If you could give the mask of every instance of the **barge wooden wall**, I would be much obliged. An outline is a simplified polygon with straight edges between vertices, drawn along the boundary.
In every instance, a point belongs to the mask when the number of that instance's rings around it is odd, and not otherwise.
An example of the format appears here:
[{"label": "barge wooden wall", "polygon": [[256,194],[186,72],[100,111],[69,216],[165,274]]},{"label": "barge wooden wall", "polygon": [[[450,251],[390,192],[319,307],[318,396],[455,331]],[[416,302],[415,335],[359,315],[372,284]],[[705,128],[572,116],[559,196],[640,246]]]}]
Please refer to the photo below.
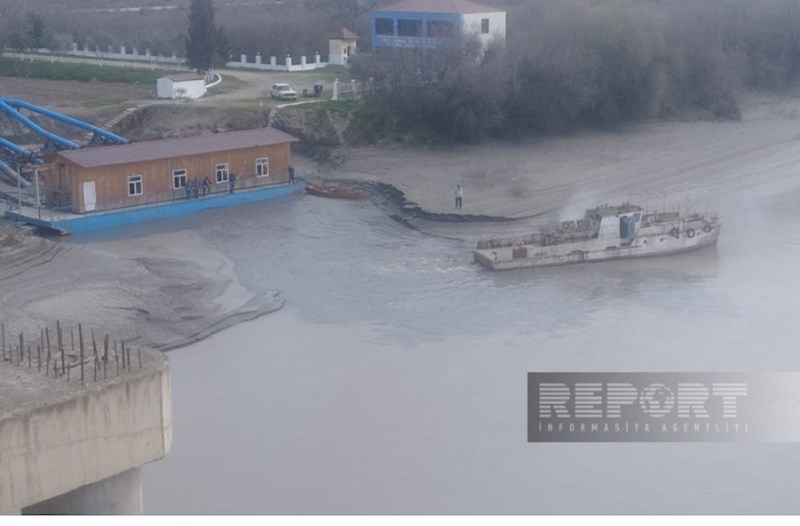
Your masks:
[{"label": "barge wooden wall", "polygon": [[[187,178],[202,181],[206,176],[212,184],[211,191],[227,191],[227,183],[216,184],[215,168],[219,164],[228,163],[229,172],[237,174],[236,189],[249,187],[288,182],[288,168],[292,161],[290,142],[281,144],[253,147],[132,163],[88,168],[78,166],[63,158],[59,159],[59,167],[56,172],[65,176],[68,181],[65,185],[71,194],[72,212],[84,213],[83,182],[94,181],[98,211],[183,197],[186,190],[173,190],[173,171],[183,169],[187,170]],[[141,196],[128,196],[128,178],[132,175],[142,175],[143,191]],[[269,175],[256,177],[256,158],[269,158]]]}]

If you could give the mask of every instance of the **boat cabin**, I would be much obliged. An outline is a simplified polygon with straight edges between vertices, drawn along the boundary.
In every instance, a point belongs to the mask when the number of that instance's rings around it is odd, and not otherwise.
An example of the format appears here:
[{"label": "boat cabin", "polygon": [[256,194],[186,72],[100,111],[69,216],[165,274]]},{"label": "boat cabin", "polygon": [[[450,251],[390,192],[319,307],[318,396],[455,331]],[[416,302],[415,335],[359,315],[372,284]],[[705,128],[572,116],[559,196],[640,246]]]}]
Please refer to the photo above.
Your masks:
[{"label": "boat cabin", "polygon": [[588,223],[589,237],[619,241],[621,246],[629,245],[634,239],[642,219],[642,209],[638,206],[624,204],[620,206],[603,205],[586,211],[585,219]]}]

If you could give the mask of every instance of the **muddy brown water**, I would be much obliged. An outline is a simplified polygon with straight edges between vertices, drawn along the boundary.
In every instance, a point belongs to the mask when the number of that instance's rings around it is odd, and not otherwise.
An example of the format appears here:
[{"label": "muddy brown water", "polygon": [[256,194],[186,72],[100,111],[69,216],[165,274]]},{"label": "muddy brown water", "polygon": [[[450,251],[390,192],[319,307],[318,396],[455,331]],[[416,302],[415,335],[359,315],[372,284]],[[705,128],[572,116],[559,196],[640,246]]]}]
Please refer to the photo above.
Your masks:
[{"label": "muddy brown water", "polygon": [[[533,371],[800,371],[797,264],[800,254],[800,193],[797,189],[777,196],[740,200],[722,207],[723,232],[718,247],[678,256],[493,274],[471,264],[472,234],[460,238],[450,224],[446,237],[408,229],[368,202],[354,203],[300,196],[285,201],[250,205],[174,221],[169,229],[193,228],[233,260],[242,284],[252,289],[280,289],[288,304],[282,311],[228,329],[194,345],[170,352],[173,380],[174,447],[168,457],[144,469],[145,511],[152,514],[284,514],[783,513],[800,513],[800,444],[568,444],[526,443],[526,373]],[[162,226],[145,226],[119,236],[163,232]]]}]

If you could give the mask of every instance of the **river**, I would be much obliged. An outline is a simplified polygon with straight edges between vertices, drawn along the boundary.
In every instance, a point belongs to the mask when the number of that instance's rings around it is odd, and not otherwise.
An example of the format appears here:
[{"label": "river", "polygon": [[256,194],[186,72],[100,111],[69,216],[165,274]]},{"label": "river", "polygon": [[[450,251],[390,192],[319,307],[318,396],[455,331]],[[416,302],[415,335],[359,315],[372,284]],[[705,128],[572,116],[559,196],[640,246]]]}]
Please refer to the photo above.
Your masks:
[{"label": "river", "polygon": [[526,373],[534,371],[800,371],[797,263],[800,259],[800,196],[797,191],[750,202],[743,198],[720,207],[723,230],[718,247],[677,256],[494,274],[470,263],[474,238],[433,235],[401,225],[369,202],[345,202],[305,196],[217,211],[176,221],[169,229],[193,228],[233,261],[241,282],[250,289],[279,289],[288,303],[281,311],[236,326],[190,346],[169,352],[173,382],[174,446],[168,457],[144,468],[145,512],[152,514],[443,514],[624,513],[800,513],[800,447],[796,444],[694,443],[526,443]]}]

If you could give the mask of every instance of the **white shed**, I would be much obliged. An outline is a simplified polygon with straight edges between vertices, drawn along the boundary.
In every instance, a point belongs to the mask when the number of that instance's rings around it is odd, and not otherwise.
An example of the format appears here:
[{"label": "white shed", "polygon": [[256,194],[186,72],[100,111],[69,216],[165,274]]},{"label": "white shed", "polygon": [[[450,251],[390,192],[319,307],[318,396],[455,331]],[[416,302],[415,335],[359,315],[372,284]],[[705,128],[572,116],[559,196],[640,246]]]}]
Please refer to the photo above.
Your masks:
[{"label": "white shed", "polygon": [[162,77],[157,80],[157,94],[159,98],[167,98],[171,99],[182,98],[186,98],[195,99],[204,96],[206,92],[205,77],[192,73],[181,73]]},{"label": "white shed", "polygon": [[329,63],[339,65],[348,65],[351,57],[356,53],[357,47],[357,42],[359,38],[356,34],[345,28],[343,28],[329,38]]}]

